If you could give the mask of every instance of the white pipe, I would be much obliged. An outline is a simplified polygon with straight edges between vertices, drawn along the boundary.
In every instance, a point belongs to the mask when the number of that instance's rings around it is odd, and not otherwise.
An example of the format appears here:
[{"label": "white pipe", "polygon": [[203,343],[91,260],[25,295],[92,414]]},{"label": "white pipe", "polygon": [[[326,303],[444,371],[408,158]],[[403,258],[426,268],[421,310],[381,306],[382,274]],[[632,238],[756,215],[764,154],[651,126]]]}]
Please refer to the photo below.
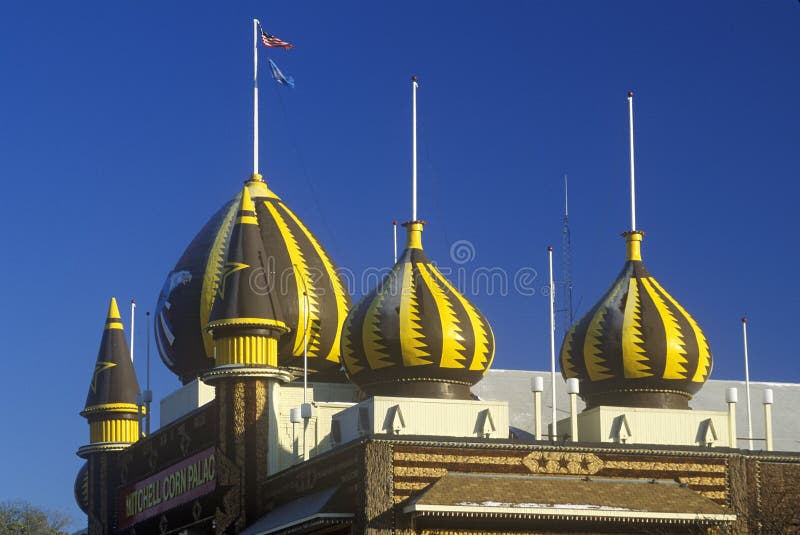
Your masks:
[{"label": "white pipe", "polygon": [[136,304],[134,299],[131,299],[131,323],[130,346],[130,355],[132,363],[134,359],[134,343],[135,337],[134,339],[135,321],[135,312]]},{"label": "white pipe", "polygon": [[557,426],[556,403],[556,382],[555,359],[555,323],[554,300],[553,263],[552,257],[553,247],[548,245],[549,278],[550,308],[550,346],[551,368],[551,383],[552,405],[552,430],[551,437],[553,441],[557,441]]},{"label": "white pipe", "polygon": [[253,131],[254,135],[253,142],[253,175],[258,174],[259,165],[258,156],[259,131],[258,128],[258,112],[259,108],[258,103],[258,92],[257,77],[258,71],[257,67],[258,55],[258,27],[259,23],[258,19],[253,19],[254,55],[254,114],[253,118],[254,124]]},{"label": "white pipe", "polygon": [[748,348],[747,337],[747,318],[743,316],[742,321],[743,335],[744,355],[745,371],[746,393],[747,408],[748,428],[748,433],[749,449],[753,451],[753,435],[752,428],[751,405],[751,395],[750,390],[749,369]]},{"label": "white pipe", "polygon": [[418,85],[416,76],[412,76],[412,217],[411,221],[417,221],[417,100],[416,96]]},{"label": "white pipe", "polygon": [[535,440],[542,440],[542,408],[541,403],[544,380],[541,376],[534,376],[532,383],[532,389],[534,396],[534,436]]},{"label": "white pipe", "polygon": [[771,408],[774,400],[773,397],[773,389],[765,389],[763,402],[764,414],[765,435],[766,447],[767,451],[773,451],[772,414]]},{"label": "white pipe", "polygon": [[629,113],[629,133],[630,155],[630,179],[631,211],[631,229],[632,231],[636,230],[636,217],[635,194],[635,179],[634,156],[634,140],[633,117],[633,92],[629,91],[628,95]]},{"label": "white pipe", "polygon": [[726,401],[728,405],[728,415],[729,447],[737,449],[738,445],[736,427],[736,404],[738,401],[738,392],[736,388],[731,387],[726,390]]},{"label": "white pipe", "polygon": [[[308,292],[304,290],[304,330],[303,343],[304,347],[303,366],[303,403],[305,404],[308,402],[307,397],[307,392],[308,384],[307,386],[308,368],[308,315]],[[305,287],[305,280],[304,285]]]}]

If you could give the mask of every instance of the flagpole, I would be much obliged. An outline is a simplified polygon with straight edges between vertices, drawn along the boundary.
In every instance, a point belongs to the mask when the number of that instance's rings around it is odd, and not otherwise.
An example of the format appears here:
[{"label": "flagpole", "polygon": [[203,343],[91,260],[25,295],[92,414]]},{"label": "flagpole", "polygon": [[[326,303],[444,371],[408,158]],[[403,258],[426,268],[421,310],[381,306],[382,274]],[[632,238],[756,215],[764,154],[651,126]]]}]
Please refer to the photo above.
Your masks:
[{"label": "flagpole", "polygon": [[551,439],[554,443],[558,438],[557,424],[556,399],[556,380],[555,357],[555,323],[554,300],[553,264],[552,260],[553,256],[553,247],[548,245],[549,280],[550,318],[550,346],[551,368],[551,390],[552,412],[552,426]]},{"label": "flagpole", "polygon": [[635,194],[635,180],[634,157],[634,141],[633,118],[633,91],[628,91],[629,117],[629,134],[630,156],[630,184],[631,206],[631,231],[636,231],[636,217]]},{"label": "flagpole", "polygon": [[748,349],[747,336],[747,320],[744,316],[741,321],[742,323],[743,342],[744,352],[745,374],[747,408],[748,430],[748,439],[749,449],[753,450],[752,416],[751,418],[751,402],[750,389],[749,368]]},{"label": "flagpole", "polygon": [[413,132],[412,137],[412,221],[417,221],[417,98],[416,98],[418,86],[417,77],[412,75],[412,128]]},{"label": "flagpole", "polygon": [[253,28],[254,46],[253,50],[254,54],[254,114],[253,119],[254,123],[253,130],[254,135],[253,142],[253,175],[257,175],[259,167],[258,156],[258,144],[259,140],[258,119],[258,112],[259,108],[258,103],[258,89],[257,78],[258,70],[257,68],[258,56],[257,52],[258,48],[258,27],[260,23],[257,19],[253,18]]},{"label": "flagpole", "polygon": [[135,313],[136,303],[134,299],[131,299],[131,323],[130,346],[130,354],[132,363],[134,359],[134,345]]},{"label": "flagpole", "polygon": [[393,222],[393,230],[394,252],[394,263],[397,263],[397,222],[395,219]]}]

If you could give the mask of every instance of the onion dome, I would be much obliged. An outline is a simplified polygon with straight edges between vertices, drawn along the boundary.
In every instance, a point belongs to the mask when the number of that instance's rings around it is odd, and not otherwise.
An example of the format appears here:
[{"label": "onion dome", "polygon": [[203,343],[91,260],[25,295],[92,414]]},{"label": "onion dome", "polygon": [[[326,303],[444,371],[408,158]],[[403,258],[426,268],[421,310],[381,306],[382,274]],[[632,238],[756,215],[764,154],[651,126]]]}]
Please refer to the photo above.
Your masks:
[{"label": "onion dome", "polygon": [[577,377],[581,383],[580,392],[588,408],[600,405],[615,406],[688,409],[688,402],[708,379],[714,363],[707,339],[697,323],[689,314],[648,272],[642,263],[640,249],[643,233],[638,230],[624,233],[627,244],[627,260],[619,276],[599,302],[566,333],[561,350],[561,371],[565,378]]},{"label": "onion dome", "polygon": [[[304,326],[308,324],[307,333],[309,372],[317,372],[316,378],[339,376],[340,331],[350,305],[350,297],[331,259],[317,239],[304,224],[263,181],[258,173],[245,183],[254,204],[268,269],[278,286],[272,294],[279,306],[289,330],[278,340],[278,365],[301,373],[303,366]],[[214,366],[212,337],[206,329],[219,288],[226,274],[224,263],[229,246],[231,233],[241,198],[240,193],[214,214],[189,245],[169,275],[160,293],[155,314],[155,336],[159,352],[164,363],[186,383]],[[308,292],[308,322],[304,321],[304,292]]]},{"label": "onion dome", "polygon": [[81,466],[74,483],[74,495],[76,502],[79,507],[85,514],[89,514],[89,500],[88,461]]},{"label": "onion dome", "polygon": [[469,387],[479,381],[490,367],[494,354],[494,337],[489,323],[476,307],[454,288],[432,263],[422,249],[421,236],[424,222],[414,221],[404,224],[407,229],[407,247],[392,269],[372,291],[350,312],[344,325],[342,339],[342,358],[351,381],[369,395],[390,395],[460,399],[470,399]]},{"label": "onion dome", "polygon": [[213,335],[216,366],[235,365],[277,367],[277,338],[290,330],[282,318],[280,306],[272,291],[275,282],[269,270],[268,261],[261,238],[254,204],[246,186],[242,192],[219,282],[207,329]]},{"label": "onion dome", "polygon": [[84,409],[81,413],[90,423],[90,444],[103,443],[133,443],[139,438],[139,408],[135,403],[140,391],[116,301],[113,297],[110,303],[104,330]]}]

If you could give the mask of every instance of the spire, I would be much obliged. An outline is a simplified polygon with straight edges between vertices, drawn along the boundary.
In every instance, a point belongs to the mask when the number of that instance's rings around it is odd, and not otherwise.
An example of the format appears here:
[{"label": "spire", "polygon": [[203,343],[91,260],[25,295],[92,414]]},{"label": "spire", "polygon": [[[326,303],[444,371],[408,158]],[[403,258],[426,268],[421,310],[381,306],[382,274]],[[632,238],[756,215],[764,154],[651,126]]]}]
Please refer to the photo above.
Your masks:
[{"label": "spire", "polygon": [[[207,327],[214,337],[217,365],[232,364],[248,364],[277,366],[277,337],[289,329],[283,319],[279,303],[272,294],[273,274],[266,255],[260,233],[254,204],[246,185],[242,191],[240,204],[233,226],[224,264],[221,269],[221,277]],[[272,349],[265,355],[261,343],[265,337],[271,340]]]},{"label": "spire", "polygon": [[84,410],[80,413],[90,422],[90,443],[131,443],[136,441],[139,435],[138,408],[135,401],[140,392],[116,300],[112,297],[110,302],[96,362],[92,375]]},{"label": "spire", "polygon": [[111,404],[123,404],[132,406],[132,411],[136,412],[136,397],[139,393],[139,387],[131,360],[127,342],[125,336],[118,306],[116,300],[112,297],[110,302],[102,338],[85,406],[85,412],[100,410],[105,406]]}]

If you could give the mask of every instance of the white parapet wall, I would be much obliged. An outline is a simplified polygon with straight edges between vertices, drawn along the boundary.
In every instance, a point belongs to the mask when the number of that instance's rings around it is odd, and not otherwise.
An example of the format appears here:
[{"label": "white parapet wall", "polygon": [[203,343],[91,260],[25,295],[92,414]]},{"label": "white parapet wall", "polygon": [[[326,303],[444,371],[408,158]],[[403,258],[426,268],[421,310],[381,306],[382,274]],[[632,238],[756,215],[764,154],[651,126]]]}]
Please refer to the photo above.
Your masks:
[{"label": "white parapet wall", "polygon": [[[583,442],[600,442],[718,447],[736,447],[730,440],[728,429],[728,413],[722,411],[661,409],[606,406],[600,406],[578,413],[578,441]],[[558,421],[558,435],[571,441],[569,417]]]},{"label": "white parapet wall", "polygon": [[508,406],[507,402],[463,400],[448,400],[421,398],[389,397],[376,396],[363,401],[334,415],[332,424],[331,437],[334,444],[346,443],[368,434],[391,434],[505,439],[509,437],[509,425]]}]

